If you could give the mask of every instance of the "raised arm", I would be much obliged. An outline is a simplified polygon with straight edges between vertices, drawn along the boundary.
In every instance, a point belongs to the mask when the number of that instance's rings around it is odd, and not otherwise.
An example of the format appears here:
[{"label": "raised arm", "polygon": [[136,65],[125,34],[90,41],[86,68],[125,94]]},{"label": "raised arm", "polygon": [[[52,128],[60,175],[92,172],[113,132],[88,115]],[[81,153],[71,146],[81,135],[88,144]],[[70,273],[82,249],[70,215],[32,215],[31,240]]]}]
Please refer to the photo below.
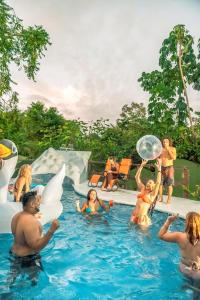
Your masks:
[{"label": "raised arm", "polygon": [[161,182],[161,161],[163,161],[159,158],[158,158],[156,163],[155,165],[157,169],[157,177],[154,189],[152,193],[152,194],[154,197],[155,198],[157,196]]},{"label": "raised arm", "polygon": [[78,199],[76,202],[76,209],[77,211],[82,213],[83,211],[84,213],[87,207],[87,205],[85,201],[83,204],[81,209],[80,205],[80,201]]},{"label": "raised arm", "polygon": [[114,201],[110,200],[107,206],[104,202],[105,201],[103,201],[99,199],[99,203],[102,208],[106,211],[107,211],[107,212],[111,209],[109,208],[113,206],[113,202]]},{"label": "raised arm", "polygon": [[169,216],[166,221],[161,228],[158,235],[160,239],[161,239],[167,242],[171,242],[181,244],[183,241],[184,237],[184,233],[180,232],[168,232],[169,227],[178,217],[178,215],[171,215],[173,216]]},{"label": "raised arm", "polygon": [[147,163],[149,161],[145,160],[142,160],[142,162],[137,171],[135,177],[137,185],[139,190],[141,190],[145,188],[145,186],[141,180],[141,172],[143,168]]}]

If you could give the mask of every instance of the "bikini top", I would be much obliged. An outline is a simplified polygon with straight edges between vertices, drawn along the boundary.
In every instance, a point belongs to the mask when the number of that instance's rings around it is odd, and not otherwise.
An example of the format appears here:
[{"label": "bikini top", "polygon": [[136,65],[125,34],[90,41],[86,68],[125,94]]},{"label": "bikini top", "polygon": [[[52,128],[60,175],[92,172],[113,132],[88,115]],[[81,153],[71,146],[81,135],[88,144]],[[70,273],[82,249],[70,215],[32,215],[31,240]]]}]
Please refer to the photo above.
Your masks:
[{"label": "bikini top", "polygon": [[143,202],[151,204],[152,203],[150,199],[149,200],[149,196],[147,196],[148,194],[144,192],[141,193],[137,195],[137,199],[139,199],[143,200]]},{"label": "bikini top", "polygon": [[[99,206],[97,210],[97,212],[102,212],[104,210],[99,201]],[[88,213],[91,213],[92,211],[92,209],[88,206],[86,209],[87,214]]]}]

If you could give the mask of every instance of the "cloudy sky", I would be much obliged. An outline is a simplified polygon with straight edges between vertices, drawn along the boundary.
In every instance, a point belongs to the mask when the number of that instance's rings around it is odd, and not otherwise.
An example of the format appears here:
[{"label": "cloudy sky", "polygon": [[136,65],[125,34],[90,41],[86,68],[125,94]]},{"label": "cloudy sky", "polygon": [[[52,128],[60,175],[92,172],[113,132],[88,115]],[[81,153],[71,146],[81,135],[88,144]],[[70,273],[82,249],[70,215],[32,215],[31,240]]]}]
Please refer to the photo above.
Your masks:
[{"label": "cloudy sky", "polygon": [[[200,0],[85,0],[7,0],[8,4],[13,7],[18,17],[22,18],[25,26],[37,24],[42,25],[49,32],[52,44],[48,49],[45,56],[42,60],[40,70],[36,78],[36,83],[29,81],[22,72],[14,71],[14,78],[18,83],[17,90],[20,95],[20,108],[26,108],[33,100],[41,100],[48,106],[56,106],[61,113],[67,118],[80,118],[86,121],[94,120],[101,117],[108,118],[113,121],[117,118],[124,104],[129,104],[133,101],[148,103],[148,94],[144,93],[137,81],[143,71],[150,71],[158,68],[159,49],[163,40],[176,24],[184,24],[196,40],[200,37]],[[193,109],[199,109],[199,94],[189,90],[192,105]]]}]

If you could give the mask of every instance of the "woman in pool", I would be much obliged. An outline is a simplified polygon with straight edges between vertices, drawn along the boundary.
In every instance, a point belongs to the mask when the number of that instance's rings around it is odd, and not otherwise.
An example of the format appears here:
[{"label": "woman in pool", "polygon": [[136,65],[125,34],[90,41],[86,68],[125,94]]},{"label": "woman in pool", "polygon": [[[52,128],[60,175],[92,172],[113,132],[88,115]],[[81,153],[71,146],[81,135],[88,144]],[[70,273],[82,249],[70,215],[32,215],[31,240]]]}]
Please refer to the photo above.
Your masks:
[{"label": "woman in pool", "polygon": [[16,180],[14,187],[14,192],[13,190],[14,196],[14,201],[19,202],[21,197],[24,193],[26,193],[30,191],[30,187],[32,179],[32,170],[30,165],[26,164],[25,164],[20,167],[19,174]]},{"label": "woman in pool", "polygon": [[110,208],[113,204],[112,199],[109,203],[109,205],[105,205],[104,202],[97,197],[97,193],[95,189],[90,189],[88,192],[87,197],[87,201],[83,203],[82,208],[80,208],[80,204],[79,200],[76,201],[76,205],[77,211],[84,213],[82,212],[84,212],[92,214],[97,214],[105,210],[105,211],[109,211]]},{"label": "woman in pool", "polygon": [[159,238],[167,242],[171,242],[176,243],[179,245],[181,253],[180,271],[187,276],[194,279],[200,279],[200,214],[193,212],[189,212],[186,217],[186,223],[185,232],[168,232],[169,226],[177,219],[178,215],[169,216],[164,224],[161,228],[159,232]]},{"label": "woman in pool", "polygon": [[160,184],[161,180],[161,160],[157,158],[157,162],[155,165],[157,169],[158,172],[156,182],[152,180],[148,180],[145,186],[141,179],[141,173],[144,166],[146,165],[147,161],[143,160],[140,166],[137,171],[135,177],[138,188],[140,192],[137,197],[137,200],[135,208],[132,212],[131,219],[130,217],[130,222],[132,222],[141,226],[145,226],[146,227],[150,225],[151,225],[151,220],[148,215],[148,211],[151,205],[155,201],[158,194]]}]

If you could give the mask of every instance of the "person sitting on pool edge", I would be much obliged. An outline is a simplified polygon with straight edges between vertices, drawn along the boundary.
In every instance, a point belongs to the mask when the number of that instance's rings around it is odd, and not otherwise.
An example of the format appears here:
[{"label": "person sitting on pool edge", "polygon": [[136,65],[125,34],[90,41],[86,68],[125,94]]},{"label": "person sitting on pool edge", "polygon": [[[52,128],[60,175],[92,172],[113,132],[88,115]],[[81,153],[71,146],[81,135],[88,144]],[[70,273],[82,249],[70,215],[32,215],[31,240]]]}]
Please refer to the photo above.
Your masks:
[{"label": "person sitting on pool edge", "polygon": [[88,192],[87,197],[87,201],[83,203],[82,208],[80,208],[80,202],[78,199],[76,202],[76,207],[77,211],[82,213],[84,212],[92,214],[97,214],[103,211],[109,211],[110,207],[113,206],[113,200],[109,201],[109,205],[105,205],[103,201],[98,198],[97,193],[95,189],[90,189]]},{"label": "person sitting on pool edge", "polygon": [[30,191],[30,187],[32,179],[32,170],[31,165],[27,164],[25,164],[20,167],[18,176],[14,185],[14,191],[13,189],[14,197],[14,201],[19,202],[21,197],[22,197],[24,193],[26,193]]},{"label": "person sitting on pool edge", "polygon": [[186,222],[185,232],[168,232],[169,227],[178,217],[178,215],[169,216],[164,224],[161,228],[159,232],[159,238],[167,242],[177,243],[180,249],[181,253],[180,271],[188,277],[195,279],[200,279],[200,214],[193,212],[189,212],[186,216],[185,224]]},{"label": "person sitting on pool edge", "polygon": [[141,174],[143,167],[147,164],[147,160],[142,160],[142,162],[136,173],[135,177],[138,188],[140,192],[137,197],[137,200],[136,205],[133,211],[131,216],[130,221],[141,226],[147,226],[151,225],[151,220],[148,215],[148,211],[151,205],[156,200],[158,193],[161,180],[161,160],[157,158],[157,161],[155,165],[157,169],[158,172],[156,182],[153,181],[155,180],[148,180],[145,186],[141,179]]}]

